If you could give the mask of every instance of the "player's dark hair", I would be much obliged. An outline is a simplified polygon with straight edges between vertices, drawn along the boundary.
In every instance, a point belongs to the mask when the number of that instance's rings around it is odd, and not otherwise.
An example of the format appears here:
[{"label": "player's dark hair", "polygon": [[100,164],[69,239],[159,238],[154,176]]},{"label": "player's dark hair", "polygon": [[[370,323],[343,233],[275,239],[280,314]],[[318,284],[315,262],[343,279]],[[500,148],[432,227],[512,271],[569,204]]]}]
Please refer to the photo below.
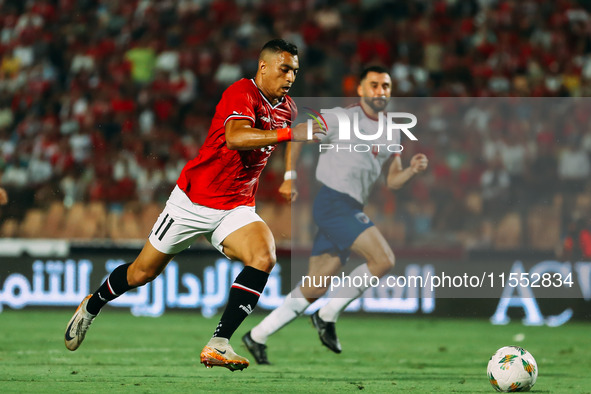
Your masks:
[{"label": "player's dark hair", "polygon": [[359,77],[359,82],[363,81],[366,77],[368,73],[373,72],[380,73],[380,74],[384,73],[389,75],[389,72],[385,67],[377,65],[372,65],[374,66],[369,66],[363,69],[360,74]]},{"label": "player's dark hair", "polygon": [[294,56],[298,55],[298,51],[297,46],[282,39],[273,39],[265,44],[261,50],[261,54],[265,51],[271,51],[275,53],[287,52]]}]

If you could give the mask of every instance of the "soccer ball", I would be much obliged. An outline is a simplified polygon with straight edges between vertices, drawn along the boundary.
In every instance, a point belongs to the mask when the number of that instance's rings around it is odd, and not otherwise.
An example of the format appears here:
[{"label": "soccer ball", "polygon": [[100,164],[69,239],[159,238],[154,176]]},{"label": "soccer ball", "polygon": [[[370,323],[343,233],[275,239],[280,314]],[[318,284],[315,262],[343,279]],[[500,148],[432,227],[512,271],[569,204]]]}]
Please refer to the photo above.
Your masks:
[{"label": "soccer ball", "polygon": [[538,370],[536,362],[533,356],[526,350],[520,347],[514,346],[505,346],[496,351],[491,357],[487,367],[487,374],[490,382],[497,392],[514,392],[529,391],[534,385],[538,376]]}]

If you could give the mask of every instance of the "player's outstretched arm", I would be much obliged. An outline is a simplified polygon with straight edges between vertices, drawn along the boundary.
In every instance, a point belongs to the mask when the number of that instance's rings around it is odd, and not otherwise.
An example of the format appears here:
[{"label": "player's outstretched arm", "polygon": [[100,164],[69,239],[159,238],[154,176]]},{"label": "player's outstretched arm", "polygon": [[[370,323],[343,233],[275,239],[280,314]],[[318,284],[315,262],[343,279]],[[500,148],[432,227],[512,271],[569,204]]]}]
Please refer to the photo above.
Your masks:
[{"label": "player's outstretched arm", "polygon": [[280,195],[289,202],[294,202],[297,198],[298,195],[295,180],[297,179],[296,170],[296,165],[302,148],[304,143],[300,142],[289,142],[286,147],[285,156],[285,173],[284,180],[279,189]]},{"label": "player's outstretched arm", "polygon": [[[298,125],[293,128],[286,128],[271,130],[256,129],[251,126],[252,122],[244,119],[228,120],[225,126],[225,133],[227,148],[233,150],[250,150],[276,144],[285,141],[307,141],[307,125],[304,123]],[[314,135],[327,133],[323,130],[319,128],[313,131]]]},{"label": "player's outstretched arm", "polygon": [[[285,174],[283,183],[280,185],[279,190],[280,195],[288,201],[293,203],[297,198],[298,194],[296,184],[297,175],[296,172],[296,166],[302,149],[304,145],[304,142],[299,142],[294,140],[294,141],[288,143],[286,147],[285,156]],[[327,131],[314,122],[312,129],[314,142],[319,142],[326,134]],[[304,125],[307,133],[307,126],[306,124],[301,124],[295,127],[303,128]]]},{"label": "player's outstretched arm", "polygon": [[400,156],[395,156],[389,167],[387,177],[387,184],[388,188],[395,190],[399,189],[410,179],[415,175],[426,170],[428,166],[428,158],[423,154],[415,154],[411,159],[410,166],[406,168],[403,168]]}]

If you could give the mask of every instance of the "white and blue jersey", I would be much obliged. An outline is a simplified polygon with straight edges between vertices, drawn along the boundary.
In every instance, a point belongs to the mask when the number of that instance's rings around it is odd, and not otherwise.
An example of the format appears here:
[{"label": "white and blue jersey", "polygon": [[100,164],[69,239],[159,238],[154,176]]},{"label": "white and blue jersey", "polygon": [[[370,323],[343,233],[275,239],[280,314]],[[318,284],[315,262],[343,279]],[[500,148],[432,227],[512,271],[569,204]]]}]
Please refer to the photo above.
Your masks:
[{"label": "white and blue jersey", "polygon": [[[387,139],[386,124],[381,125],[384,129],[380,137],[375,140],[363,140],[357,137],[353,130],[353,120],[357,115],[360,134],[373,135],[378,130],[379,122],[365,114],[360,104],[344,108],[335,108],[346,113],[351,124],[350,140],[339,140],[339,127],[336,115],[326,114],[324,118],[328,127],[327,134],[321,139],[321,151],[316,170],[316,178],[323,184],[330,188],[350,196],[362,204],[366,204],[372,189],[381,174],[384,163],[393,155],[393,150],[400,146],[400,130],[394,129],[391,141]],[[333,146],[329,149],[322,149],[329,145]],[[394,148],[388,151],[388,147]]]},{"label": "white and blue jersey", "polygon": [[[385,147],[400,144],[400,130],[394,130],[393,139],[387,140],[385,129],[380,138],[374,141],[361,140],[351,131],[351,140],[339,140],[338,122],[335,116],[327,115],[325,119],[329,130],[320,143],[331,149],[321,149],[315,177],[324,185],[319,191],[314,202],[313,217],[318,229],[312,251],[312,256],[328,253],[338,254],[344,265],[350,254],[350,247],[360,234],[374,224],[363,212],[363,208],[367,201],[374,185],[379,178],[384,165],[394,154]],[[348,113],[352,128],[355,112],[358,117],[359,131],[366,135],[374,135],[378,129],[378,121],[367,116],[360,105],[339,109]]]}]

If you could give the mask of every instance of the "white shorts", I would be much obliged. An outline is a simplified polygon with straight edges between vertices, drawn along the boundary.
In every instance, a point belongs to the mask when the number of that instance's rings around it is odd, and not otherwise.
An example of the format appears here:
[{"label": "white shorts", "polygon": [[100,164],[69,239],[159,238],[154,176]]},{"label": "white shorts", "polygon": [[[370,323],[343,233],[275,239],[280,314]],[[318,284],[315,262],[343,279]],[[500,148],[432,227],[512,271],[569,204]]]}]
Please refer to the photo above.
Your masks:
[{"label": "white shorts", "polygon": [[194,203],[187,196],[179,187],[175,186],[162,212],[155,223],[149,236],[150,243],[159,251],[166,254],[177,254],[190,246],[198,236],[204,235],[214,247],[223,253],[223,248],[221,244],[227,236],[242,227],[250,223],[262,220],[255,211],[255,207],[240,206],[230,210],[220,210],[207,207]]}]

